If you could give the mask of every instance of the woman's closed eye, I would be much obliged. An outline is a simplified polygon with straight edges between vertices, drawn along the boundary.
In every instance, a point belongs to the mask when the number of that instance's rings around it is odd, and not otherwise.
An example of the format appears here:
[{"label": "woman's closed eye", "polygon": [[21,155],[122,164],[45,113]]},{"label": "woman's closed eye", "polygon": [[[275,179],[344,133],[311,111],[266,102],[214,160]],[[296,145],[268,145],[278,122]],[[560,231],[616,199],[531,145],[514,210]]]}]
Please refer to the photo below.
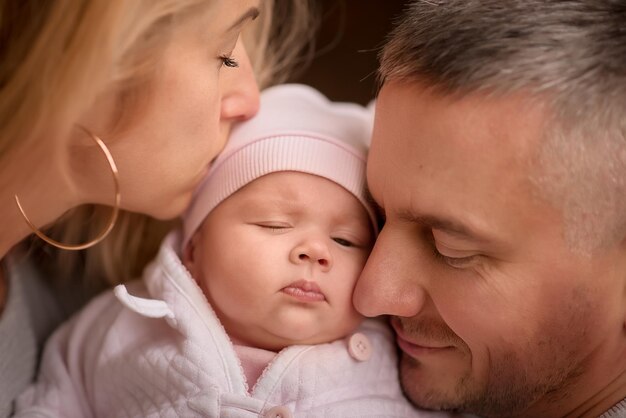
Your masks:
[{"label": "woman's closed eye", "polygon": [[221,61],[222,59],[222,64],[224,67],[233,68],[238,68],[239,64],[237,60],[232,57],[232,55],[227,55],[225,54],[220,56]]}]

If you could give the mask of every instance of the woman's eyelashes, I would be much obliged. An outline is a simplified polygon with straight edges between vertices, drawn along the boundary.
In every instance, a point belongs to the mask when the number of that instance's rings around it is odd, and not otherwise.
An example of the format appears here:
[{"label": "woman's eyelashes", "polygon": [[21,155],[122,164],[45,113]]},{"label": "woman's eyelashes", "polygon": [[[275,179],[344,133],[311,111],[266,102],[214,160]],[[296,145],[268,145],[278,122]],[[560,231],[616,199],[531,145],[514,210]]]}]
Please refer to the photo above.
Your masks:
[{"label": "woman's eyelashes", "polygon": [[220,58],[222,62],[222,66],[224,66],[230,68],[238,68],[239,64],[237,60],[233,58],[233,56],[229,54],[223,54],[225,55],[220,55]]}]

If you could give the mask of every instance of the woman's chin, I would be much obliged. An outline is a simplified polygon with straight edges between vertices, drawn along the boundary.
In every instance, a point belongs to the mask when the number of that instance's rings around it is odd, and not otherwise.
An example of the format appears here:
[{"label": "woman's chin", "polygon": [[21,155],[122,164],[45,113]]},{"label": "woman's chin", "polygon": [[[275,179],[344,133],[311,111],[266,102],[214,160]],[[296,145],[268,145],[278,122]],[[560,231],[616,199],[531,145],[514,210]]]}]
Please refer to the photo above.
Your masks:
[{"label": "woman's chin", "polygon": [[192,192],[188,192],[188,193],[177,196],[168,200],[162,201],[158,203],[154,203],[153,207],[142,210],[137,210],[137,212],[144,213],[158,220],[166,221],[174,219],[182,215],[189,205],[192,197]]}]

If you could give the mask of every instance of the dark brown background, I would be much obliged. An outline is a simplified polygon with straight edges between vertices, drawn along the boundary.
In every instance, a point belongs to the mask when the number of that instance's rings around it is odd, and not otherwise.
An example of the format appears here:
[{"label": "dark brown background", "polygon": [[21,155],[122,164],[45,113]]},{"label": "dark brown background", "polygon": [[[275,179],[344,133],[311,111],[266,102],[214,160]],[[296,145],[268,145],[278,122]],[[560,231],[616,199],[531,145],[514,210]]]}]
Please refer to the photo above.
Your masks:
[{"label": "dark brown background", "polygon": [[374,98],[376,81],[377,53],[392,25],[393,18],[400,14],[405,0],[315,0],[314,6],[317,10],[320,28],[316,37],[316,54],[314,60],[305,71],[294,77],[291,81],[312,85],[334,101],[353,101],[365,104]]}]

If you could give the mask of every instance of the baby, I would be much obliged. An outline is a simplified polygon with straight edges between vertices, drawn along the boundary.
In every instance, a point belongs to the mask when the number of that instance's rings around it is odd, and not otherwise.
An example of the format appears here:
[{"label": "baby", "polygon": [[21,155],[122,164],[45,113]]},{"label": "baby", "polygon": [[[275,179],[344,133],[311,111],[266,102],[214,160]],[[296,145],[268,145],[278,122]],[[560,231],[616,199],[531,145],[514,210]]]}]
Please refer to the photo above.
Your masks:
[{"label": "baby", "polygon": [[52,337],[45,351],[39,381],[18,400],[22,413],[52,411],[54,416],[81,417],[203,416],[208,417],[378,417],[443,416],[415,411],[402,395],[397,376],[397,359],[392,335],[383,321],[363,319],[352,306],[352,291],[377,234],[377,221],[365,189],[365,158],[373,117],[367,109],[355,104],[333,103],[308,86],[284,85],[268,89],[262,95],[259,115],[235,128],[227,147],[212,165],[183,221],[183,229],[167,236],[155,261],[145,270],[143,280],[120,287],[98,298]]}]

